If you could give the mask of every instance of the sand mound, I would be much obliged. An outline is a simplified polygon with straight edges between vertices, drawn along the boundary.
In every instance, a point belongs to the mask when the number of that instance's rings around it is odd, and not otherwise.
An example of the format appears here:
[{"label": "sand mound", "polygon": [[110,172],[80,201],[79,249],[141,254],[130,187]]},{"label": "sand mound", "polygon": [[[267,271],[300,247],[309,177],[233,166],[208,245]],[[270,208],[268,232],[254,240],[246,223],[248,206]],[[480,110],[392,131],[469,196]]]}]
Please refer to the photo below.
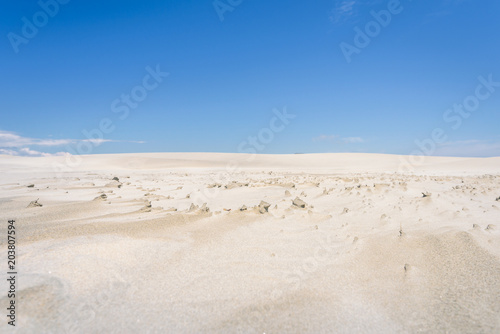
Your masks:
[{"label": "sand mound", "polygon": [[[4,221],[15,218],[19,253],[19,333],[101,333],[157,332],[180,333],[294,333],[298,332],[381,333],[495,333],[500,332],[500,234],[498,226],[500,183],[500,159],[465,159],[429,157],[412,171],[398,172],[402,157],[394,156],[349,154],[257,156],[250,163],[246,154],[178,154],[99,155],[83,157],[80,165],[56,174],[52,163],[64,163],[64,157],[23,158],[6,156],[0,159],[0,211]],[[26,207],[35,192],[47,204],[40,208]],[[232,159],[240,166],[236,172],[230,172],[225,168]]]}]

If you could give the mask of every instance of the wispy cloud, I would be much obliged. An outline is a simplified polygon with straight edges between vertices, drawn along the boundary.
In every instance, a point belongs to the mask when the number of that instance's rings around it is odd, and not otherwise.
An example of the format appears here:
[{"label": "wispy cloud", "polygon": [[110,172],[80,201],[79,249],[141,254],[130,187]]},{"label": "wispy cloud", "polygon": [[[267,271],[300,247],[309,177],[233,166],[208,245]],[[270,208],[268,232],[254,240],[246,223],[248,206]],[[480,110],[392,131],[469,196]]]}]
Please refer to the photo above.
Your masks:
[{"label": "wispy cloud", "polygon": [[16,155],[35,156],[63,156],[70,153],[65,152],[61,152],[55,153],[54,154],[42,152],[30,149],[25,147],[26,148],[20,148],[18,152],[22,154],[13,154]]},{"label": "wispy cloud", "polygon": [[376,6],[387,2],[387,0],[337,0],[333,9],[328,13],[329,19],[333,24],[338,25],[348,22],[352,23],[358,21],[362,15],[364,15]]},{"label": "wispy cloud", "polygon": [[443,5],[447,6],[452,5],[456,5],[470,0],[443,0],[442,3]]},{"label": "wispy cloud", "polygon": [[106,139],[85,139],[81,140],[69,139],[42,139],[26,137],[23,137],[12,132],[0,131],[0,147],[17,148],[27,146],[43,146],[48,147],[69,145],[70,144],[75,144],[79,142],[90,142],[96,145],[99,145],[106,142],[115,142],[117,141]]},{"label": "wispy cloud", "polygon": [[124,141],[105,139],[83,139],[79,140],[75,139],[45,139],[25,137],[19,135],[13,132],[5,131],[0,131],[0,154],[30,156],[48,156],[69,154],[66,152],[60,152],[53,154],[32,149],[33,146],[44,147],[54,147],[71,145],[75,145],[82,142],[89,142],[96,146],[109,142],[146,143],[143,141]]},{"label": "wispy cloud", "polygon": [[444,0],[440,2],[439,1],[434,3],[434,5],[438,7],[434,10],[435,11],[429,12],[426,16],[425,24],[426,23],[438,19],[440,19],[445,16],[447,16],[453,14],[453,7],[470,0]]},{"label": "wispy cloud", "polygon": [[17,148],[21,147],[34,145],[39,146],[60,146],[69,144],[73,142],[73,140],[65,139],[56,140],[52,139],[40,139],[25,137],[23,137],[12,132],[0,131],[0,147]]},{"label": "wispy cloud", "polygon": [[332,141],[338,138],[340,136],[336,135],[321,135],[317,137],[314,137],[312,140],[315,142],[328,141]]},{"label": "wispy cloud", "polygon": [[500,156],[500,141],[477,140],[475,139],[473,140],[451,141],[439,145],[433,155],[440,156],[452,156],[475,157],[496,157]]},{"label": "wispy cloud", "polygon": [[365,141],[360,137],[347,137],[345,138],[341,138],[341,140],[345,143],[362,143]]},{"label": "wispy cloud", "polygon": [[338,142],[347,144],[358,143],[362,143],[365,141],[360,137],[342,137],[338,135],[324,135],[324,134],[317,137],[312,138],[313,142],[321,142],[325,141],[334,142]]},{"label": "wispy cloud", "polygon": [[64,152],[50,153],[42,152],[30,149],[31,148],[23,147],[25,148],[20,148],[16,150],[8,149],[1,149],[0,147],[0,155],[21,156],[46,157],[47,156],[63,156],[70,153]]},{"label": "wispy cloud", "polygon": [[330,21],[335,24],[338,24],[343,23],[355,14],[354,5],[355,7],[356,1],[354,0],[343,0],[337,2],[335,8],[331,10],[329,17]]},{"label": "wispy cloud", "polygon": [[19,155],[19,153],[17,151],[8,149],[0,149],[0,154],[5,155]]}]

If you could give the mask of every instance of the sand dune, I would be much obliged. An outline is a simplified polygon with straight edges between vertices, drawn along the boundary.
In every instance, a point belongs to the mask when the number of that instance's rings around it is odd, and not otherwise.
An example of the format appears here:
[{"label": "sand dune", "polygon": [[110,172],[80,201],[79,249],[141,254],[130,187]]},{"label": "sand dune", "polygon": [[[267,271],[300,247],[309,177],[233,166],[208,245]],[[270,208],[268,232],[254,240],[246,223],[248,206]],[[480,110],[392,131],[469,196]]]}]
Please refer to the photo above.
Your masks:
[{"label": "sand dune", "polygon": [[[17,226],[19,271],[17,332],[91,333],[166,332],[200,333],[239,332],[251,333],[382,332],[387,333],[500,332],[500,159],[428,157],[408,170],[410,158],[394,155],[354,154],[257,155],[202,153],[131,154],[33,158],[0,156],[0,214],[3,221],[15,218]],[[6,236],[6,224],[1,224],[1,234]]]}]

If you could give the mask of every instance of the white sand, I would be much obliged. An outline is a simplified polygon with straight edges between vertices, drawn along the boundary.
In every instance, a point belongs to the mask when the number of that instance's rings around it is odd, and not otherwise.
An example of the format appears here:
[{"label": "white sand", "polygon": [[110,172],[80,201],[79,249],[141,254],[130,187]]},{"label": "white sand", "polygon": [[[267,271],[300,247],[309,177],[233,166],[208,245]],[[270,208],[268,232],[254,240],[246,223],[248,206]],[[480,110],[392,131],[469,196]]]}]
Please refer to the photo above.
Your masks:
[{"label": "white sand", "polygon": [[[428,158],[411,173],[399,168],[406,157],[369,154],[261,155],[250,161],[251,155],[194,153],[83,156],[77,165],[65,168],[65,157],[35,158],[0,156],[1,262],[5,269],[7,220],[16,219],[18,243],[18,322],[15,329],[20,333],[127,333],[131,332],[170,333],[284,333],[353,332],[500,333],[500,200],[500,159]],[[261,214],[257,207],[263,200],[269,204],[268,212]],[[298,197],[308,205],[304,209],[291,203]],[[0,327],[0,332],[11,333],[12,329],[4,323]],[[42,207],[27,207],[30,202],[38,199]],[[237,166],[234,171],[227,168],[230,160]],[[8,300],[3,292],[1,306]]]}]

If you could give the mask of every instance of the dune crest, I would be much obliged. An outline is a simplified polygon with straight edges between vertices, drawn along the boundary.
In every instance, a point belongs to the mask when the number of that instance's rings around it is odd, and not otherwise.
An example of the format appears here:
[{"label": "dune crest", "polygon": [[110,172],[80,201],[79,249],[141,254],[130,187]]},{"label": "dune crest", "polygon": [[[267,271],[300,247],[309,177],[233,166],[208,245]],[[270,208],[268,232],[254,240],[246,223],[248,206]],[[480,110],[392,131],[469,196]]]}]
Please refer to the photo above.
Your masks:
[{"label": "dune crest", "polygon": [[[412,171],[400,171],[402,156],[365,154],[258,155],[250,162],[248,155],[209,153],[151,153],[83,156],[80,166],[54,171],[53,163],[64,163],[64,157],[0,157],[0,210],[3,221],[15,219],[22,266],[18,290],[20,305],[19,328],[35,329],[40,332],[209,332],[420,332],[500,332],[500,232],[498,221],[500,195],[500,158],[483,159],[428,157]],[[227,169],[228,162],[236,163],[237,169]],[[137,312],[137,305],[143,305],[143,312]],[[6,224],[0,232],[6,235]]]}]

